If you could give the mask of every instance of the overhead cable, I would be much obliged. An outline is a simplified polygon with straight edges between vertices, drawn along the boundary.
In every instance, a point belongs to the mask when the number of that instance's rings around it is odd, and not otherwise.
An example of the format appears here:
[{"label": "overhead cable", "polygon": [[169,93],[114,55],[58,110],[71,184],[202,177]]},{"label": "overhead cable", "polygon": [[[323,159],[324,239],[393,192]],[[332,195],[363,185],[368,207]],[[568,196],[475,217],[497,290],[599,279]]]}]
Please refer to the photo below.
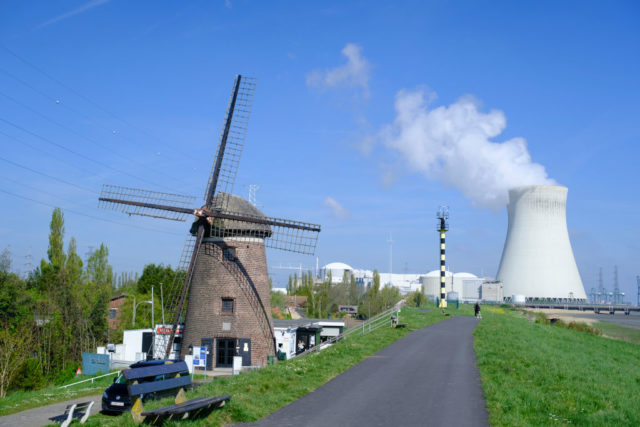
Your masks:
[{"label": "overhead cable", "polygon": [[29,201],[35,203],[54,208],[59,208],[66,212],[74,213],[74,214],[90,218],[96,220],[114,224],[133,228],[138,229],[142,229],[155,232],[161,232],[164,234],[178,235],[182,236],[184,234],[178,233],[169,232],[162,230],[154,229],[132,224],[123,223],[102,218],[93,216],[85,213],[63,207],[54,205],[44,202],[40,201],[5,190],[0,187],[0,192],[7,194],[11,196]]}]

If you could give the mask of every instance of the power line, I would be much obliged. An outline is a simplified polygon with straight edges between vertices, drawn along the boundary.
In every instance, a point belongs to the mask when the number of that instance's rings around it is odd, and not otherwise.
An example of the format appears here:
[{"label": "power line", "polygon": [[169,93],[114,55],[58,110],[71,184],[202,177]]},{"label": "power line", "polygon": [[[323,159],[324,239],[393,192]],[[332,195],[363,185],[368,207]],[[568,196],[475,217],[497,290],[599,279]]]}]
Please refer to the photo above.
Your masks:
[{"label": "power line", "polygon": [[61,144],[55,142],[47,138],[28,130],[21,126],[0,117],[0,121],[20,130],[37,138],[55,146],[61,149],[69,152],[84,159],[97,164],[114,171],[134,178],[152,185],[157,187],[157,184],[146,179],[108,165],[108,164],[102,162],[91,158],[67,147]]},{"label": "power line", "polygon": [[161,232],[165,234],[178,235],[182,236],[182,234],[153,229],[137,225],[128,224],[93,216],[88,214],[63,207],[57,206],[47,203],[43,202],[24,196],[13,193],[0,188],[0,192],[7,194],[11,196],[25,200],[42,205],[53,208],[60,208],[65,212],[69,212],[78,215],[86,217],[92,219],[118,225],[125,226],[137,229],[142,229],[155,232]]},{"label": "power line", "polygon": [[[22,182],[21,181],[6,177],[0,177],[15,184],[19,185],[33,191],[39,192],[50,196],[52,195],[50,192],[31,186]],[[58,196],[55,196],[57,200],[61,200],[66,202],[68,203],[75,204],[75,202],[62,198]]]},{"label": "power line", "polygon": [[[1,47],[18,60],[40,73],[77,96],[83,99],[95,107],[130,127],[139,131],[156,140],[160,140],[154,135],[146,130],[135,125],[102,106],[85,95],[62,82],[39,67],[19,55],[0,42],[0,47]],[[162,144],[189,160],[192,160],[180,151],[173,149],[170,145]]]},{"label": "power line", "polygon": [[67,161],[62,158],[55,155],[51,153],[13,136],[6,133],[0,130],[0,134],[8,138],[26,146],[32,149],[40,154],[45,154],[48,156],[68,165],[91,175],[93,173],[88,170],[81,167],[71,162]]},{"label": "power line", "polygon": [[[98,142],[94,139],[82,134],[71,128],[53,119],[38,111],[30,106],[15,98],[0,91],[0,95],[30,111],[42,118],[80,137],[88,141],[94,145],[103,149],[131,163],[140,167],[149,169],[155,173],[164,175],[173,180],[178,179],[160,171],[156,170],[119,153],[114,151],[112,147],[106,146]],[[159,187],[163,187],[162,186],[155,184]]]},{"label": "power line", "polygon": [[76,187],[76,188],[96,194],[98,194],[98,192],[86,187],[81,186],[62,179],[42,172],[36,170],[9,160],[2,157],[0,157],[0,160],[4,161],[15,166],[32,172],[60,182],[70,186]]}]

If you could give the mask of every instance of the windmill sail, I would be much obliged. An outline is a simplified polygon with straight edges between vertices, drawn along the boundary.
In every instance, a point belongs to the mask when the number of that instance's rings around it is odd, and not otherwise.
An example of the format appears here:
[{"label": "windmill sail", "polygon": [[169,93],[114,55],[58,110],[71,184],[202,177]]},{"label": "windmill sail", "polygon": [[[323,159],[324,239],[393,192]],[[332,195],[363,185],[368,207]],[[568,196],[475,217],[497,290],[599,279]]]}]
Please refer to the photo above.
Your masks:
[{"label": "windmill sail", "polygon": [[[119,210],[129,215],[135,215],[166,219],[178,221],[185,221],[188,216],[193,213],[193,206],[195,202],[195,197],[177,194],[152,191],[148,190],[110,185],[103,185],[99,200],[99,207],[107,209]],[[182,208],[182,211],[172,210],[166,208]],[[149,206],[154,204],[156,207]]]},{"label": "windmill sail", "polygon": [[190,282],[189,269],[194,252],[195,254],[196,237],[189,233],[186,238],[171,286],[165,295],[164,300],[164,307],[166,315],[166,321],[171,322],[172,326],[170,334],[155,334],[156,340],[154,346],[158,352],[165,351],[164,355],[156,353],[156,357],[165,358],[170,358],[175,335],[178,330],[179,324],[183,323],[184,316],[187,308],[186,302],[188,299],[188,290]]},{"label": "windmill sail", "polygon": [[[213,198],[216,193],[230,194],[233,189],[239,163],[243,148],[256,86],[256,79],[238,75],[235,80],[222,128],[217,149],[204,198],[206,207],[212,207]],[[217,197],[215,208],[226,208],[227,197]]]}]

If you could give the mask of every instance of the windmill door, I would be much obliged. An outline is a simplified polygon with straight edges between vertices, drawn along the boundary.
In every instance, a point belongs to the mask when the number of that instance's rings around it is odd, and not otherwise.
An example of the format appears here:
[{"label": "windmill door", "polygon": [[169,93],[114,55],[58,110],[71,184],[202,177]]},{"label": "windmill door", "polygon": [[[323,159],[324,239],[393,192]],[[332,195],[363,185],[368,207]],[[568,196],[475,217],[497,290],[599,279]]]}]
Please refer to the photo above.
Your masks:
[{"label": "windmill door", "polygon": [[202,338],[201,341],[201,346],[207,348],[206,353],[206,370],[212,370],[213,368],[213,338]]},{"label": "windmill door", "polygon": [[242,356],[242,366],[251,366],[251,339],[241,338],[237,341],[239,341],[240,356]]},{"label": "windmill door", "polygon": [[233,367],[233,357],[235,354],[235,348],[236,340],[227,338],[217,338],[216,361],[216,367],[224,368]]}]

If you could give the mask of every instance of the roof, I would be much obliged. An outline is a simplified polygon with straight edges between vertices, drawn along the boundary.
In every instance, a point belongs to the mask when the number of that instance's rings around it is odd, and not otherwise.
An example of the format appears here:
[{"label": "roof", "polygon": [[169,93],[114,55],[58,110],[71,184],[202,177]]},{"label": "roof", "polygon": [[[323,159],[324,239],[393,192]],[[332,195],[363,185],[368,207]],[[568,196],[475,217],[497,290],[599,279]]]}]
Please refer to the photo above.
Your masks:
[{"label": "roof", "polygon": [[475,275],[471,273],[463,272],[459,272],[461,273],[456,273],[454,274],[454,278],[472,278],[476,279],[479,278]]},{"label": "roof", "polygon": [[[232,235],[244,235],[249,234],[258,237],[269,237],[271,234],[271,226],[264,224],[258,224],[250,222],[218,219],[213,219],[212,224],[212,228],[216,230],[214,235],[218,235],[224,229],[223,235],[227,236]],[[241,197],[231,194],[221,192],[216,195],[212,206],[225,205],[224,213],[231,213],[252,218],[264,219],[268,218],[251,203]]]},{"label": "roof", "polygon": [[[426,274],[426,277],[440,277],[441,273],[440,270],[433,270]],[[454,274],[449,271],[446,271],[445,273],[445,277],[450,277]]]},{"label": "roof", "polygon": [[301,319],[273,319],[273,323],[275,328],[285,328],[312,327],[325,326],[328,327],[337,327],[344,326],[344,320],[340,319],[321,319],[303,318]]},{"label": "roof", "polygon": [[339,270],[352,270],[354,269],[350,266],[344,263],[338,262],[334,262],[328,264],[323,267],[324,269]]}]

